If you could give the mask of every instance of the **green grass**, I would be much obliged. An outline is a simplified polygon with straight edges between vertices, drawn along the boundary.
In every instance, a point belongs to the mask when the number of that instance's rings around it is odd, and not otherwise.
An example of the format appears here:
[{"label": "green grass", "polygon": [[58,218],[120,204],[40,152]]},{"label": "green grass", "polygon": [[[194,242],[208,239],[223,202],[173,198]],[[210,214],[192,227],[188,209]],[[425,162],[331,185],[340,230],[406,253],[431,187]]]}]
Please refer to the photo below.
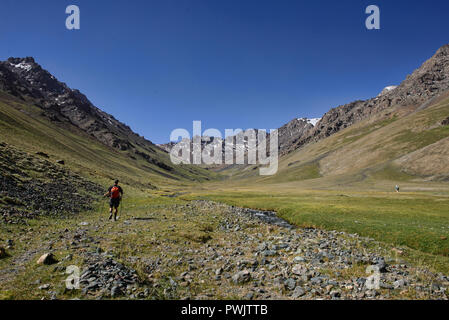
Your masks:
[{"label": "green grass", "polygon": [[395,137],[394,141],[399,144],[402,143],[411,144],[417,149],[427,146],[440,140],[448,136],[449,136],[449,126],[443,126],[420,132],[414,132],[411,130],[407,130]]},{"label": "green grass", "polygon": [[[126,183],[144,188],[152,187],[166,183],[168,179],[174,185],[183,183],[187,181],[202,181],[214,179],[218,177],[216,173],[196,167],[180,166],[172,166],[168,154],[154,147],[151,152],[146,151],[155,160],[174,167],[172,171],[166,171],[140,157],[130,158],[127,151],[120,151],[103,145],[90,136],[68,123],[63,124],[51,122],[42,116],[39,108],[17,100],[5,94],[0,92],[0,141],[5,142],[30,153],[44,152],[50,155],[50,162],[59,159],[64,159],[67,167],[93,180],[104,179],[111,180],[117,178]],[[137,145],[137,149],[141,152],[145,151]]]},{"label": "green grass", "polygon": [[333,146],[336,147],[354,142],[372,133],[378,129],[389,125],[397,120],[398,118],[395,114],[393,117],[381,120],[367,125],[358,127],[354,129],[348,130],[342,134],[340,144]]},{"label": "green grass", "polygon": [[[97,246],[116,255],[115,259],[135,269],[143,280],[148,274],[142,261],[165,256],[176,261],[179,257],[178,248],[204,249],[204,237],[211,234],[211,245],[219,245],[223,234],[217,233],[221,212],[177,210],[176,206],[194,198],[206,198],[235,205],[264,209],[277,210],[282,217],[300,226],[310,226],[354,232],[377,239],[386,244],[381,248],[394,257],[393,247],[400,247],[405,253],[399,258],[439,272],[449,273],[448,243],[438,237],[448,234],[448,217],[442,213],[449,203],[448,197],[431,195],[406,193],[402,194],[316,191],[307,191],[281,194],[271,192],[270,194],[223,190],[214,194],[210,192],[186,194],[177,198],[164,197],[174,191],[142,191],[127,186],[127,194],[120,220],[131,220],[135,217],[145,218],[152,217],[156,218],[134,223],[130,226],[119,223],[104,222],[107,216],[105,201],[100,202],[95,210],[65,219],[44,218],[30,221],[28,226],[14,225],[0,225],[0,234],[15,239],[15,247],[8,258],[0,260],[0,270],[9,268],[11,260],[30,250],[37,250],[23,265],[23,269],[8,281],[0,284],[0,299],[38,299],[49,297],[50,293],[36,288],[41,284],[51,283],[51,291],[57,291],[60,298],[85,298],[80,291],[65,291],[63,282],[67,275],[54,271],[54,266],[37,265],[36,261],[40,255],[46,252],[48,243],[52,242],[56,257],[60,259],[69,253],[75,254],[73,260],[65,262],[61,266],[75,265],[83,267],[82,255],[66,249],[67,241],[59,238],[65,229],[76,230],[82,220],[89,223],[89,235],[99,241]],[[222,291],[210,278],[203,276],[187,289],[180,288],[176,299],[189,291],[199,293],[212,290],[217,298],[230,298],[229,293]],[[187,265],[171,265],[162,273],[154,272],[152,276],[161,285],[156,293],[158,299],[164,299],[164,284],[168,277],[174,277],[185,271]],[[356,266],[352,269],[342,272],[341,278],[351,278],[359,272],[363,277],[365,266]],[[379,249],[378,244],[369,242],[366,248],[375,247]],[[173,248],[162,250],[161,242]],[[138,261],[130,263],[129,257],[139,257]],[[95,230],[100,221],[104,226]],[[191,217],[185,220],[186,213]]]},{"label": "green grass", "polygon": [[401,168],[390,163],[390,164],[385,165],[380,167],[380,168],[372,170],[370,173],[370,175],[372,179],[383,180],[387,180],[399,182],[404,182],[412,180],[414,178],[413,176],[401,171]]},{"label": "green grass", "polygon": [[394,246],[404,246],[410,248],[414,256],[423,258],[427,264],[435,264],[436,269],[449,271],[449,240],[441,240],[449,237],[449,196],[437,196],[415,193],[355,192],[315,191],[299,191],[287,193],[275,192],[266,193],[262,191],[257,192],[220,190],[219,194],[205,192],[200,196],[234,205],[276,211],[281,217],[298,226],[322,228],[330,230],[337,230],[360,234]]},{"label": "green grass", "polygon": [[[211,212],[207,210],[196,211],[177,207],[186,203],[184,199],[165,197],[170,192],[160,191],[142,191],[135,188],[127,187],[119,221],[115,223],[107,220],[107,212],[106,199],[100,202],[94,210],[70,217],[58,219],[46,217],[29,221],[29,226],[0,224],[0,235],[14,239],[14,249],[9,250],[10,257],[0,260],[0,271],[8,270],[15,261],[24,255],[28,256],[20,265],[21,269],[14,275],[10,274],[8,280],[0,283],[0,299],[33,299],[50,298],[50,291],[56,291],[59,298],[65,299],[74,298],[89,298],[82,294],[81,290],[68,291],[64,289],[64,281],[68,276],[62,272],[54,272],[55,266],[77,265],[82,270],[85,266],[82,251],[87,250],[91,251],[97,247],[114,254],[114,259],[136,270],[142,281],[148,280],[148,272],[145,261],[159,259],[164,259],[163,268],[151,271],[151,279],[160,285],[149,299],[179,299],[181,295],[192,293],[214,292],[216,298],[229,297],[229,293],[217,286],[215,281],[207,274],[201,275],[187,288],[179,287],[175,296],[168,296],[164,293],[169,277],[174,279],[188,268],[186,261],[180,265],[172,263],[183,256],[183,250],[196,250],[200,256],[206,242],[211,241],[220,244],[225,234],[217,228],[221,219],[219,211]],[[87,222],[88,236],[96,239],[89,248],[67,249],[67,245],[71,242],[71,235],[80,228],[80,222]],[[50,266],[36,264],[37,259],[49,250],[47,245],[53,243],[53,252],[59,261],[69,253],[73,253],[73,260]],[[48,283],[52,285],[49,291],[39,290],[39,285]],[[66,234],[66,228],[70,235],[67,239],[59,237]],[[125,220],[131,221],[130,225],[124,224]],[[131,257],[139,257],[133,261]],[[146,220],[134,220],[140,218]]]},{"label": "green grass", "polygon": [[306,163],[302,165],[286,169],[279,174],[270,179],[266,179],[270,182],[268,183],[286,182],[297,181],[308,180],[318,178],[321,176],[318,162],[314,162],[310,163]]}]

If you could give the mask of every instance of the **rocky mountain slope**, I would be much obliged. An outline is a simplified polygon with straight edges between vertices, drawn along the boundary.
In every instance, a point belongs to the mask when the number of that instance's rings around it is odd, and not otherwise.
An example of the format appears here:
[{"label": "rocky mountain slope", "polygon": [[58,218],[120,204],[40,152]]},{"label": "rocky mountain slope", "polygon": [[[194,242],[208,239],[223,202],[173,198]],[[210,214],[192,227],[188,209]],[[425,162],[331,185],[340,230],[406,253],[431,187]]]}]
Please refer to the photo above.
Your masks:
[{"label": "rocky mountain slope", "polygon": [[290,152],[303,146],[312,141],[318,141],[371,116],[377,114],[386,109],[392,107],[408,106],[414,110],[428,106],[434,99],[445,92],[449,89],[449,44],[442,47],[428,60],[419,68],[410,75],[397,87],[388,87],[390,90],[385,90],[377,97],[364,101],[357,101],[331,109],[330,111],[323,115],[322,119],[315,127],[301,135],[301,137],[292,142],[290,146],[286,146],[286,152]]},{"label": "rocky mountain slope", "polygon": [[[292,144],[312,130],[314,127],[322,119],[316,118],[312,119],[304,118],[295,118],[278,129],[278,136],[279,150],[280,154],[286,154]],[[234,159],[236,150],[242,149],[245,155],[245,163],[247,163],[246,155],[247,155],[249,149],[248,136],[245,132],[240,132],[232,138],[233,144]],[[225,139],[203,136],[201,139],[201,148],[203,151],[205,147],[211,144],[219,144],[224,155],[226,151]],[[160,148],[169,153],[176,144],[174,141],[169,143],[158,145]],[[237,141],[243,141],[243,145],[237,147]],[[252,129],[256,135],[256,142],[257,140],[258,129]],[[269,132],[267,132],[267,144],[269,147]],[[191,144],[191,150],[193,150],[192,145],[192,141],[189,140]],[[187,143],[187,140],[182,143]],[[224,156],[223,158],[223,164],[224,162]]]},{"label": "rocky mountain slope", "polygon": [[135,148],[135,145],[140,145],[145,147],[150,151],[154,148],[153,144],[134,133],[129,127],[117,120],[112,116],[95,107],[87,98],[87,97],[77,90],[71,89],[64,83],[60,82],[53,76],[34,61],[32,57],[25,58],[10,58],[6,61],[0,63],[0,90],[7,92],[23,99],[27,99],[31,98],[35,104],[41,108],[46,116],[53,121],[62,122],[69,122],[90,134],[108,146],[124,150]]},{"label": "rocky mountain slope", "polygon": [[[357,181],[364,181],[369,177],[399,181],[414,179],[423,179],[441,181],[449,180],[449,125],[449,44],[439,49],[435,55],[425,63],[397,87],[393,86],[387,87],[378,97],[365,101],[357,101],[331,110],[314,126],[301,124],[297,119],[280,129],[280,137],[287,135],[288,139],[279,139],[282,146],[278,174],[272,177],[262,178],[257,176],[257,172],[250,167],[243,170],[235,166],[227,168],[226,174],[235,178],[248,178],[270,182],[291,182],[322,178],[325,185],[344,184]],[[315,180],[314,185],[319,182]]]},{"label": "rocky mountain slope", "polygon": [[[127,155],[129,161],[143,161],[151,171],[177,179],[181,178],[196,179],[195,175],[203,178],[209,175],[199,168],[192,168],[188,170],[173,166],[170,160],[162,150],[151,142],[133,132],[129,127],[93,105],[86,96],[77,90],[69,88],[66,84],[61,82],[35,62],[34,58],[28,57],[26,58],[10,58],[6,61],[0,62],[0,92],[16,97],[23,104],[37,106],[40,111],[38,116],[42,116],[54,126],[73,132],[80,131],[90,137],[111,149]],[[25,109],[16,103],[10,104],[23,111]],[[10,100],[5,95],[3,101]]]},{"label": "rocky mountain slope", "polygon": [[298,118],[291,121],[278,129],[279,141],[279,149],[281,154],[286,154],[293,144],[313,130],[315,126],[319,123],[321,119],[316,119],[312,122],[306,118]]},{"label": "rocky mountain slope", "polygon": [[[362,101],[355,101],[332,109],[325,114],[319,119],[314,119],[300,118],[294,119],[278,129],[279,135],[279,153],[283,155],[287,154],[311,142],[318,141],[354,124],[378,114],[387,109],[393,107],[409,107],[411,112],[420,109],[426,108],[439,96],[449,89],[449,44],[442,47],[427,61],[410,75],[398,86],[387,86],[378,96],[368,100]],[[160,146],[169,153],[174,144],[173,143]]]},{"label": "rocky mountain slope", "polygon": [[7,144],[0,142],[0,222],[12,224],[19,223],[26,223],[25,219],[35,218],[43,215],[58,216],[73,214],[92,209],[93,202],[98,199],[103,190],[99,185],[87,180],[65,168],[61,160],[59,164],[50,162],[46,153],[32,154],[25,153]]}]

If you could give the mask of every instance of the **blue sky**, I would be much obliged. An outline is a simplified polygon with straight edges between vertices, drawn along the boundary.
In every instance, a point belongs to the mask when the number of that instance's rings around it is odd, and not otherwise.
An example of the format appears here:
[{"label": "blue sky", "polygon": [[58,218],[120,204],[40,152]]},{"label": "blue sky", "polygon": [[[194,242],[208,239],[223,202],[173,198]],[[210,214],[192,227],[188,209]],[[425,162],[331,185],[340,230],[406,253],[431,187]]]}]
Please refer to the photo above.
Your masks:
[{"label": "blue sky", "polygon": [[[296,117],[319,117],[331,108],[356,100],[373,97],[386,86],[399,83],[443,45],[449,42],[449,1],[371,0],[310,1],[290,0],[226,0],[66,1],[60,0],[32,1],[2,0],[0,8],[0,58],[31,56],[60,80],[86,94],[93,103],[129,125],[135,131],[156,143],[168,142],[172,129],[185,128],[192,132],[192,120],[201,120],[204,128],[216,128],[223,132],[227,128],[276,128]],[[70,31],[65,28],[65,7],[71,4],[78,5],[81,11],[81,30]],[[381,30],[366,30],[365,25],[365,8],[371,4],[379,5],[381,12]]]}]

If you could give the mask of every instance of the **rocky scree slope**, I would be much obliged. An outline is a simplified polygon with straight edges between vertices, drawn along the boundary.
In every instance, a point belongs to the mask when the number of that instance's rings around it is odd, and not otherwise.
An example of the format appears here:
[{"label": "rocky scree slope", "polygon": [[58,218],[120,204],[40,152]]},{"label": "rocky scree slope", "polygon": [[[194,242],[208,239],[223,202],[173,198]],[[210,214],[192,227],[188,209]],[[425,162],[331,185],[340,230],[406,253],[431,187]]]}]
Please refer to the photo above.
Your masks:
[{"label": "rocky scree slope", "polygon": [[101,195],[103,188],[68,170],[61,164],[54,163],[48,160],[46,154],[33,155],[25,153],[5,143],[0,143],[0,222],[9,224],[20,223],[26,223],[26,219],[35,218],[41,216],[61,216],[67,214],[73,214],[92,209],[92,204],[97,198],[93,194]]}]

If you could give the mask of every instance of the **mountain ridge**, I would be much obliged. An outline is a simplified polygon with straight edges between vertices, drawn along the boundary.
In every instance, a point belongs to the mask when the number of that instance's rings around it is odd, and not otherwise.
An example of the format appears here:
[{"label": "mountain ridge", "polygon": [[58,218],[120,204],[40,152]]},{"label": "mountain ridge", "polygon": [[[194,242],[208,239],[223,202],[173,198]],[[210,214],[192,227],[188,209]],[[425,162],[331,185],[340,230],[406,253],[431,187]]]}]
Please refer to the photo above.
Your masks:
[{"label": "mountain ridge", "polygon": [[366,100],[359,100],[331,109],[324,114],[319,124],[296,141],[295,141],[285,153],[288,153],[303,146],[312,141],[318,141],[371,116],[393,106],[411,106],[415,109],[431,99],[436,97],[449,89],[449,43],[438,49],[434,55],[424,63],[403,81],[400,85],[393,89],[386,92],[382,95]]},{"label": "mountain ridge", "polygon": [[[301,118],[296,118],[278,128],[279,140],[279,155],[284,156],[312,142],[317,142],[359,122],[374,116],[391,107],[410,107],[410,112],[422,109],[429,106],[434,100],[449,89],[449,44],[438,49],[434,55],[408,76],[397,86],[388,86],[377,96],[367,100],[358,100],[331,109],[320,118],[313,119]],[[159,145],[169,153],[175,143]],[[236,166],[229,166],[230,169]]]},{"label": "mountain ridge", "polygon": [[100,109],[91,103],[87,97],[78,90],[69,88],[65,83],[61,82],[46,70],[41,67],[31,56],[24,58],[11,58],[0,62],[0,91],[15,97],[19,101],[7,104],[13,106],[26,113],[21,105],[32,105],[37,107],[39,111],[39,116],[43,116],[53,126],[57,126],[65,130],[72,130],[72,126],[112,150],[125,154],[129,161],[137,164],[138,161],[144,161],[148,165],[138,165],[167,178],[195,180],[191,173],[202,179],[210,175],[201,168],[192,168],[188,169],[174,166],[164,151],[150,141],[132,131],[130,127]]},{"label": "mountain ridge", "polygon": [[[105,145],[128,153],[131,158],[139,157],[169,172],[174,171],[174,167],[167,154],[173,148],[173,143],[157,145],[135,133],[127,126],[93,105],[82,93],[77,90],[69,88],[66,84],[59,81],[34,61],[32,57],[25,58],[10,58],[6,61],[0,63],[0,90],[5,91],[21,99],[33,101],[52,122],[62,122],[67,121],[84,131]],[[381,114],[384,110],[402,108],[407,111],[402,115],[424,109],[430,105],[440,96],[449,89],[449,44],[438,49],[434,55],[426,61],[403,81],[400,85],[387,87],[376,97],[366,100],[358,100],[329,110],[319,119],[295,118],[278,129],[279,137],[279,152],[281,157],[301,148],[310,143],[319,141],[362,121]],[[164,162],[159,160],[154,156],[159,152],[166,154]],[[216,141],[211,139],[202,143],[202,147]],[[220,172],[228,166],[218,166]],[[244,144],[244,149],[247,153],[248,144]]]}]

